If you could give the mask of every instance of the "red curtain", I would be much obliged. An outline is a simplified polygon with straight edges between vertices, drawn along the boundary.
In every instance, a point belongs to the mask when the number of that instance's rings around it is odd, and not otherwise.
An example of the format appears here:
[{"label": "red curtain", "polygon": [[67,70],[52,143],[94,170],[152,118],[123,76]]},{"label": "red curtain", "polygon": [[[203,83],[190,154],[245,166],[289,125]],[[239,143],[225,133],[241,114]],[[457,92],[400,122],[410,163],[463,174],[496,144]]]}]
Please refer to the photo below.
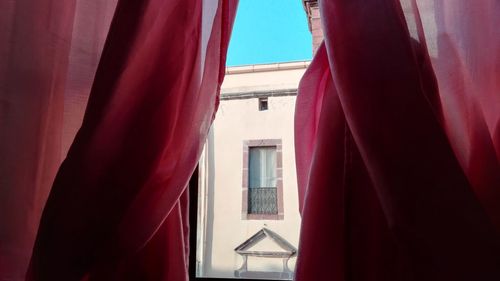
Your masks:
[{"label": "red curtain", "polygon": [[[195,166],[218,103],[218,92],[224,75],[225,57],[237,0],[205,1],[120,1],[115,11],[116,0],[83,1],[82,0],[1,1],[0,48],[0,156],[0,280],[23,280],[30,257],[41,211],[50,189],[50,194],[42,216],[28,274],[27,280],[185,280],[187,276],[187,194],[183,191]],[[82,125],[82,119],[92,83],[92,90]],[[55,173],[67,152],[67,156],[54,181]],[[108,29],[113,13],[115,17],[108,35]]]},{"label": "red curtain", "polygon": [[218,93],[224,74],[226,52],[237,1],[173,1],[152,0],[148,1],[119,1],[93,86],[83,123],[59,171],[43,213],[28,275],[28,280],[156,280],[187,280],[187,252],[188,248],[187,199],[185,188],[198,160],[208,130],[218,103]]},{"label": "red curtain", "polygon": [[296,280],[500,280],[500,170],[499,166],[500,66],[500,2],[492,0],[478,1],[401,0],[319,1],[325,39],[300,84],[296,110],[296,142],[298,175],[303,217]]},{"label": "red curtain", "polygon": [[98,0],[94,1],[68,0],[18,0],[14,1],[0,1],[0,263],[0,280],[23,280],[27,269],[42,209],[58,168],[81,122],[85,106],[102,48],[113,13],[116,0]]}]

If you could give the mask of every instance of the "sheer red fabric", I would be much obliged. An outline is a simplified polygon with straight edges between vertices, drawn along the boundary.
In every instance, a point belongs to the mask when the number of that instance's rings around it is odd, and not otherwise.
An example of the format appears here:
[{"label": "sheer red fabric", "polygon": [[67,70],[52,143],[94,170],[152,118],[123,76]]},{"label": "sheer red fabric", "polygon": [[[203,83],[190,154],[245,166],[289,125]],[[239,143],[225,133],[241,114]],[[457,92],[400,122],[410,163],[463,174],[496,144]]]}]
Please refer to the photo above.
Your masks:
[{"label": "sheer red fabric", "polygon": [[187,280],[188,227],[187,222],[187,194],[183,191],[195,167],[218,103],[218,94],[224,73],[226,52],[237,3],[232,0],[208,1],[176,1],[151,0],[147,1],[119,1],[93,85],[83,123],[57,175],[44,210],[31,260],[27,280]]},{"label": "sheer red fabric", "polygon": [[498,1],[442,1],[434,0],[412,1],[381,0],[339,1],[319,1],[326,44],[320,48],[300,84],[296,112],[296,141],[298,176],[301,195],[303,219],[295,280],[500,280],[500,263],[500,182],[498,125],[499,119],[500,47],[500,6]]},{"label": "sheer red fabric", "polygon": [[23,280],[27,269],[42,209],[58,168],[81,122],[85,106],[102,48],[114,10],[115,0],[80,1],[74,0],[57,1],[51,0],[19,0],[17,1],[0,1],[0,265],[0,280]]}]

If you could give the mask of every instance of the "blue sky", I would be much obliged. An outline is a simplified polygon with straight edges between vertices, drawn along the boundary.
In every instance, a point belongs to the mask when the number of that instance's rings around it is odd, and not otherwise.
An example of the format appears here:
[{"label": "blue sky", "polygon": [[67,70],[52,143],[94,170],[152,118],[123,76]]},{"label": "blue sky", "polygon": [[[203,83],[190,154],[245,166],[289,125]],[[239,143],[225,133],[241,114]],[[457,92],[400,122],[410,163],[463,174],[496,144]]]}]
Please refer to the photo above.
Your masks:
[{"label": "blue sky", "polygon": [[308,29],[306,14],[303,9],[301,0],[240,0],[228,52],[227,62],[227,66],[282,62],[291,61],[310,60],[312,57],[312,48],[311,35]]}]

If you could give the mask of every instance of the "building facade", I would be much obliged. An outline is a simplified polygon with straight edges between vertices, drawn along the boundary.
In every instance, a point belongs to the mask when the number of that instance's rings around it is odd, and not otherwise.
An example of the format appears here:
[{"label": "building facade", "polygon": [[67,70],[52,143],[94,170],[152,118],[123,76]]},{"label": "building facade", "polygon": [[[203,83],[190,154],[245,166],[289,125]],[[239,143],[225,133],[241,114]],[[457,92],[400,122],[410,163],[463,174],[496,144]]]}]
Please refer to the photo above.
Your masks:
[{"label": "building facade", "polygon": [[[230,67],[226,69],[226,76],[222,87],[219,109],[207,141],[199,166],[199,183],[197,239],[197,276],[220,278],[245,278],[292,279],[296,261],[301,221],[299,211],[294,148],[294,121],[295,103],[298,85],[309,63],[305,61],[284,63]],[[315,53],[323,39],[319,9],[317,0],[302,0],[312,38],[313,52]]]},{"label": "building facade", "polygon": [[309,63],[305,62],[286,63],[232,67],[228,68],[222,89],[219,109],[209,136],[200,164],[200,173],[197,262],[198,275],[208,277],[236,277],[292,279],[297,251],[300,225],[294,149],[294,134],[293,123],[298,83]]}]

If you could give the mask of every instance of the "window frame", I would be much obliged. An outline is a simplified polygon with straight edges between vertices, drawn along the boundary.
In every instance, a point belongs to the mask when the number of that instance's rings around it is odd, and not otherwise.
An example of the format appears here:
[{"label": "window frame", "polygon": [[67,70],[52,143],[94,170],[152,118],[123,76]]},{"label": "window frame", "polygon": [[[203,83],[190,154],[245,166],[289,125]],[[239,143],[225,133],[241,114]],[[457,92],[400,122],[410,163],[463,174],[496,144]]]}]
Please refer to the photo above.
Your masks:
[{"label": "window frame", "polygon": [[[252,140],[243,140],[243,158],[242,181],[242,203],[241,216],[242,220],[284,220],[283,184],[283,171],[282,148],[282,139],[252,139]],[[277,208],[278,210],[277,214],[256,214],[248,213],[248,200],[249,180],[249,151],[251,147],[276,147],[276,173],[277,177],[276,181],[277,197]]]}]

